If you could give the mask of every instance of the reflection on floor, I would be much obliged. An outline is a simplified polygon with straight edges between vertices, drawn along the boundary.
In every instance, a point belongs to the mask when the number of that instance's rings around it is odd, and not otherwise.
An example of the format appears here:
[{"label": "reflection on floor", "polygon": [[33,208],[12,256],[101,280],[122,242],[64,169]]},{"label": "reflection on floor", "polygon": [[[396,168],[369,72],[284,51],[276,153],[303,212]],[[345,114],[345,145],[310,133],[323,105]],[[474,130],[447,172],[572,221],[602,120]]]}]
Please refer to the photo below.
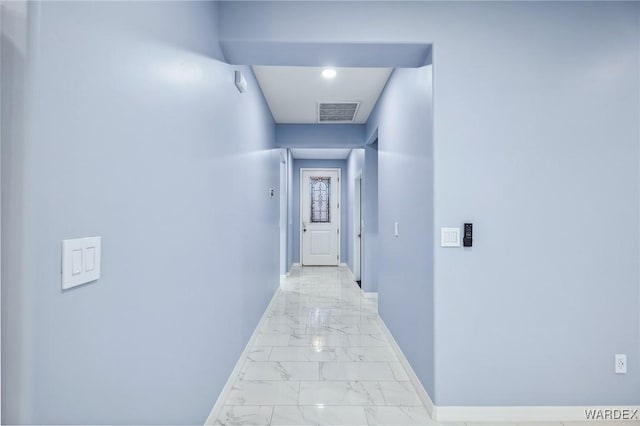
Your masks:
[{"label": "reflection on floor", "polygon": [[[306,267],[293,270],[290,277],[285,279],[255,342],[215,424],[226,425],[439,425],[431,419],[378,324],[376,299],[364,298],[350,271],[343,267]],[[544,423],[548,426],[561,426],[561,423]],[[526,423],[530,426],[542,425],[543,423]],[[602,423],[588,422],[593,425]]]}]

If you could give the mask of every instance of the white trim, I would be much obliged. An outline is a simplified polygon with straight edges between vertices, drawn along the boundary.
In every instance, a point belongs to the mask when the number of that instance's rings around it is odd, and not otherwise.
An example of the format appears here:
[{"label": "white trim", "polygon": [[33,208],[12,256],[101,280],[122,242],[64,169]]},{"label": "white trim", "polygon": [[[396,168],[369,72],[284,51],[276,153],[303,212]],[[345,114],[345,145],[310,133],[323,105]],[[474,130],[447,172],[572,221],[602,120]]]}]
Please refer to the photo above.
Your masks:
[{"label": "white trim", "polygon": [[378,292],[366,292],[363,290],[361,290],[362,294],[363,297],[373,299],[378,299]]},{"label": "white trim", "polygon": [[[419,397],[425,406],[432,419],[438,422],[587,422],[585,410],[640,410],[640,406],[510,406],[497,406],[493,407],[473,406],[436,406],[422,385],[408,361],[379,314],[377,318],[382,330],[407,374]],[[616,421],[612,419],[600,419],[595,420]]]},{"label": "white trim", "polygon": [[281,274],[286,274],[288,243],[289,226],[288,207],[288,201],[289,197],[288,190],[288,165],[286,159],[286,150],[281,149],[279,153],[281,158],[279,170],[279,198],[278,202],[279,208],[279,251],[280,255],[279,270]]},{"label": "white trim", "polygon": [[[585,410],[639,410],[640,406],[514,406],[508,407],[436,406],[435,411],[434,420],[441,421],[448,421],[465,422],[469,421],[484,422],[529,422],[536,421],[543,422],[547,421],[560,422],[587,422]],[[597,418],[593,420],[601,420],[614,422],[617,420]]]},{"label": "white trim", "polygon": [[299,254],[300,264],[302,267],[303,261],[303,234],[302,229],[303,217],[302,210],[303,188],[303,171],[322,171],[329,170],[338,172],[338,219],[338,229],[339,231],[337,241],[337,252],[338,260],[337,265],[340,266],[341,254],[342,224],[341,225],[342,210],[343,206],[341,206],[342,200],[342,169],[339,167],[328,167],[324,168],[318,167],[311,167],[305,168],[301,167],[299,171],[299,229]]},{"label": "white trim", "polygon": [[213,425],[217,419],[230,393],[232,388],[240,373],[243,365],[251,350],[252,349],[262,327],[267,320],[268,314],[272,310],[272,306],[281,291],[279,287],[275,292],[271,300],[265,310],[253,333],[245,347],[229,377],[226,383],[218,397],[204,425]]},{"label": "white trim", "polygon": [[344,263],[340,263],[339,266],[342,267],[347,267],[345,268],[349,269],[350,272],[352,272],[348,266],[348,264],[343,262]]},{"label": "white trim", "polygon": [[299,263],[295,262],[293,263],[292,264],[290,269],[287,273],[286,276],[289,277],[293,271],[293,270],[301,267],[301,264]]},{"label": "white trim", "polygon": [[419,397],[423,403],[431,417],[435,420],[435,416],[436,412],[435,407],[430,397],[422,385],[416,374],[389,330],[381,317],[377,314],[377,319],[382,330],[407,374]]}]

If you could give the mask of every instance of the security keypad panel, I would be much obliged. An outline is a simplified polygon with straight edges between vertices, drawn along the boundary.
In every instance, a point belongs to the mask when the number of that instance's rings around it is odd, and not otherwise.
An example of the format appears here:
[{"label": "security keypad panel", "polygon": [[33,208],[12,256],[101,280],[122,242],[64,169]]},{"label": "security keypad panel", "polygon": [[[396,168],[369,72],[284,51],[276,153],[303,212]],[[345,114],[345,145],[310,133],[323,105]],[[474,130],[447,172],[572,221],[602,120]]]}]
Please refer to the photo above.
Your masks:
[{"label": "security keypad panel", "polygon": [[472,247],[473,237],[473,227],[472,223],[465,223],[464,226],[463,247]]}]

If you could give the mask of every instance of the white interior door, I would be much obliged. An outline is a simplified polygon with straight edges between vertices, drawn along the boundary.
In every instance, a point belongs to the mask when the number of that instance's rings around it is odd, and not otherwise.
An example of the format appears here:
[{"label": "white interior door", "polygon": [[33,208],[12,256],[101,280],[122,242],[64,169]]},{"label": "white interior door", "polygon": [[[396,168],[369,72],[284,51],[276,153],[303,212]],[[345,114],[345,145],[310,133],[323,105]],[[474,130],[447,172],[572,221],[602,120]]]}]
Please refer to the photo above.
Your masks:
[{"label": "white interior door", "polygon": [[335,266],[339,265],[340,235],[340,169],[301,169],[301,187],[300,206],[302,251],[301,256],[301,262],[303,266],[318,265]]}]

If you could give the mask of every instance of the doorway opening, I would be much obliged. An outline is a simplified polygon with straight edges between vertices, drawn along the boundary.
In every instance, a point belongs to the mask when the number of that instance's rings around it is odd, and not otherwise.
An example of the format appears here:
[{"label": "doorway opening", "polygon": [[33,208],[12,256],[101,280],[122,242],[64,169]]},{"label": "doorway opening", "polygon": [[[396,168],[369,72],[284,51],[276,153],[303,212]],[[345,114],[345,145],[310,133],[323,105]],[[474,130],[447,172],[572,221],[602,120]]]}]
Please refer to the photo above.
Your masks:
[{"label": "doorway opening", "polygon": [[360,171],[354,180],[353,219],[353,225],[354,233],[353,231],[354,250],[353,257],[354,271],[353,271],[355,280],[359,287],[362,288],[362,221],[363,217],[362,206],[363,206],[362,199],[362,171]]}]

